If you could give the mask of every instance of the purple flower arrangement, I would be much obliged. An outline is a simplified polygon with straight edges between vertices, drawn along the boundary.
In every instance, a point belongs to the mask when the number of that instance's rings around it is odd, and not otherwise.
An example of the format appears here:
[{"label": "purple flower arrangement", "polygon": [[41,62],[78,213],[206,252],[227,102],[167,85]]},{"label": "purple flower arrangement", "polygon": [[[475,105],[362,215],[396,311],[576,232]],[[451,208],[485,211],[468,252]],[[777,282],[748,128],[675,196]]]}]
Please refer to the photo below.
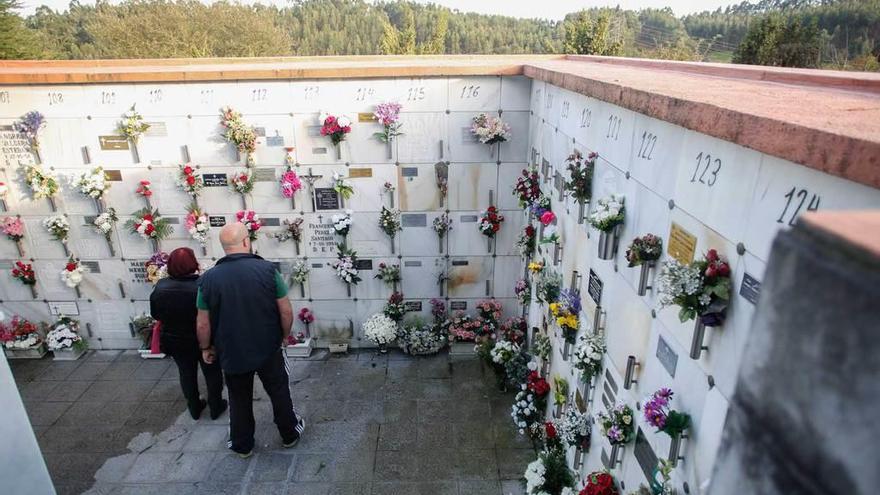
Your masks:
[{"label": "purple flower arrangement", "polygon": [[680,435],[690,426],[690,415],[670,409],[669,405],[673,395],[673,391],[667,388],[662,388],[657,391],[645,402],[643,411],[646,422],[652,426],[674,438]]},{"label": "purple flower arrangement", "polygon": [[24,134],[30,142],[32,146],[35,150],[39,148],[38,134],[40,129],[46,125],[45,118],[39,111],[32,111],[27,113],[17,122],[13,124],[13,128],[17,131]]},{"label": "purple flower arrangement", "polygon": [[374,111],[374,117],[384,128],[382,132],[374,133],[374,137],[383,142],[388,143],[394,138],[403,134],[399,129],[403,126],[399,122],[402,105],[394,102],[378,103]]},{"label": "purple flower arrangement", "polygon": [[597,420],[601,427],[603,433],[612,445],[630,443],[635,437],[635,423],[632,409],[627,405],[618,405],[609,411],[597,414]]}]

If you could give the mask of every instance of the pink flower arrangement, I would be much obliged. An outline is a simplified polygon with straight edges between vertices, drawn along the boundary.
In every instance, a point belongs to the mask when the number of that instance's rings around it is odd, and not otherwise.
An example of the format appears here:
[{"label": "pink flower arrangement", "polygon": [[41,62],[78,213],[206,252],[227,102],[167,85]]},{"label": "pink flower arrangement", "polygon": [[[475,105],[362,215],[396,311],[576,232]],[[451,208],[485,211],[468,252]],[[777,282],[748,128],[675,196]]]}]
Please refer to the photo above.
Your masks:
[{"label": "pink flower arrangement", "polygon": [[477,303],[477,308],[480,318],[485,320],[490,323],[494,324],[501,320],[502,312],[502,306],[500,302],[494,299],[488,299],[486,300],[482,300]]},{"label": "pink flower arrangement", "polygon": [[399,122],[402,105],[395,102],[389,102],[376,105],[374,113],[374,118],[384,127],[383,132],[374,133],[374,136],[382,142],[389,142],[395,137],[403,134],[400,131],[401,124]]},{"label": "pink flower arrangement", "polygon": [[453,340],[464,341],[474,341],[477,336],[483,334],[483,322],[478,320],[471,319],[469,316],[462,312],[456,312],[450,324],[449,329],[450,334]]},{"label": "pink flower arrangement", "polygon": [[303,307],[299,312],[297,318],[304,324],[308,325],[314,322],[315,318],[313,314],[308,307]]},{"label": "pink flower arrangement", "polygon": [[345,140],[347,134],[351,132],[351,120],[344,116],[337,117],[332,115],[322,115],[320,119],[322,121],[321,136],[330,136],[333,145],[337,145],[341,142]]},{"label": "pink flower arrangement", "polygon": [[148,180],[141,180],[136,190],[136,194],[148,198],[152,195],[151,186],[151,182]]},{"label": "pink flower arrangement", "polygon": [[540,218],[540,222],[545,226],[547,226],[554,222],[556,220],[556,216],[553,212],[548,210],[543,213]]},{"label": "pink flower arrangement", "polygon": [[295,335],[291,333],[287,338],[287,346],[294,346],[305,341],[306,337],[301,331]]},{"label": "pink flower arrangement", "polygon": [[22,220],[18,217],[7,216],[3,220],[2,225],[0,225],[0,230],[4,234],[11,240],[18,242],[24,237],[24,225]]},{"label": "pink flower arrangement", "polygon": [[291,198],[298,191],[302,188],[302,183],[295,171],[289,168],[281,177],[280,182],[282,195],[286,198]]},{"label": "pink flower arrangement", "polygon": [[236,212],[236,220],[246,225],[251,241],[256,240],[257,236],[257,233],[262,226],[259,216],[252,210],[244,210]]}]

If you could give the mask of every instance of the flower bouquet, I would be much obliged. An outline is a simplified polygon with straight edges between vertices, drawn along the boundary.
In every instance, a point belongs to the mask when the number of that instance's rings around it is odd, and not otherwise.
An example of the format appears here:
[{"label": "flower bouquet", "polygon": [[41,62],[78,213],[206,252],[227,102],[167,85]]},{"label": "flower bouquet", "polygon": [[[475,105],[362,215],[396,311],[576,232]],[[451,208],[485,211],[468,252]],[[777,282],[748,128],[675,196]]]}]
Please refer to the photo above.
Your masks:
[{"label": "flower bouquet", "polygon": [[547,211],[551,210],[551,201],[550,197],[542,194],[530,204],[528,209],[530,214],[535,218],[540,219]]},{"label": "flower bouquet", "polygon": [[439,206],[442,208],[448,193],[448,165],[442,161],[434,164],[436,183],[439,195]]},{"label": "flower bouquet", "polygon": [[148,180],[140,180],[135,192],[138,195],[144,198],[146,203],[146,207],[151,209],[150,198],[153,193],[151,187],[151,182]]},{"label": "flower bouquet", "polygon": [[533,342],[532,346],[535,353],[535,356],[545,361],[549,358],[552,351],[552,342],[549,336],[542,333],[534,333]]},{"label": "flower bouquet", "polygon": [[397,233],[402,230],[401,223],[401,214],[399,210],[395,209],[388,209],[383,206],[379,219],[379,225],[382,230],[391,240],[391,253],[395,254],[395,248],[394,239]]},{"label": "flower bouquet", "polygon": [[507,141],[511,137],[510,126],[497,117],[491,117],[484,113],[473,117],[470,131],[481,143],[491,145]]},{"label": "flower bouquet", "polygon": [[526,480],[526,495],[574,495],[573,487],[576,479],[567,464],[565,453],[562,449],[550,448],[541,452],[536,460],[527,466],[524,476]]},{"label": "flower bouquet", "polygon": [[225,129],[224,137],[229,142],[235,145],[239,162],[241,153],[247,153],[246,162],[249,165],[253,164],[257,138],[255,131],[252,127],[244,123],[241,113],[227,106],[221,109],[221,124]]},{"label": "flower bouquet", "polygon": [[356,285],[362,280],[359,275],[359,271],[357,267],[357,252],[348,249],[342,244],[337,244],[337,259],[331,263],[331,267],[335,269],[337,277],[346,284],[348,295],[351,298],[351,286]]},{"label": "flower bouquet", "polygon": [[613,194],[606,198],[600,198],[597,202],[597,208],[589,216],[589,223],[594,227],[600,231],[600,237],[598,241],[598,258],[604,260],[608,260],[613,258],[616,248],[618,226],[623,224],[625,218],[624,197],[620,195]]},{"label": "flower bouquet", "polygon": [[521,389],[515,397],[514,403],[512,407],[511,414],[513,421],[520,434],[531,436],[534,425],[542,423],[544,418],[544,412],[546,405],[546,392],[542,395],[538,395],[526,384],[522,384]]},{"label": "flower bouquet", "polygon": [[160,280],[167,277],[167,265],[169,258],[168,253],[158,251],[151,256],[145,263],[146,277],[145,275],[146,281],[154,285]]},{"label": "flower bouquet", "polygon": [[365,337],[378,345],[382,353],[387,352],[387,345],[396,339],[397,329],[397,323],[391,318],[382,313],[378,313],[371,316],[362,326]]},{"label": "flower bouquet", "polygon": [[619,495],[620,493],[615,484],[615,481],[612,475],[607,472],[602,471],[598,472],[591,472],[586,478],[586,482],[585,486],[578,495]]},{"label": "flower bouquet", "polygon": [[429,355],[436,354],[445,347],[447,343],[447,339],[441,329],[434,325],[430,325],[424,324],[420,319],[416,318],[411,321],[409,321],[400,326],[397,332],[397,342],[399,347],[405,354],[414,355]]},{"label": "flower bouquet", "polygon": [[188,212],[185,219],[185,225],[192,239],[198,242],[202,249],[202,253],[206,255],[206,248],[209,238],[210,223],[209,216],[204,212],[195,204],[191,204],[187,209]]},{"label": "flower bouquet", "polygon": [[585,382],[590,382],[594,376],[598,376],[602,369],[603,365],[603,356],[606,351],[606,347],[603,334],[598,333],[580,336],[576,347],[573,354],[573,367],[581,371],[581,379]]},{"label": "flower bouquet", "polygon": [[562,417],[552,421],[562,442],[571,447],[575,447],[584,452],[588,451],[590,446],[591,430],[592,423],[589,415],[582,413],[575,407],[570,407]]},{"label": "flower bouquet", "polygon": [[544,268],[544,261],[530,261],[527,266],[528,271],[533,275],[542,275]]},{"label": "flower bouquet", "polygon": [[601,426],[603,435],[607,438],[611,445],[623,445],[632,441],[635,437],[635,427],[633,413],[632,409],[627,405],[618,405],[607,412],[600,412],[597,416],[597,420]]},{"label": "flower bouquet", "polygon": [[134,163],[140,163],[140,159],[137,147],[138,142],[141,136],[150,128],[150,124],[144,121],[143,117],[140,113],[136,111],[134,104],[130,109],[123,114],[123,118],[118,124],[118,131],[130,141],[134,160]]},{"label": "flower bouquet", "polygon": [[522,169],[521,175],[516,180],[513,190],[513,195],[517,197],[520,208],[526,208],[541,196],[540,185],[540,179],[537,170],[534,168]]},{"label": "flower bouquet", "polygon": [[559,243],[560,240],[557,225],[555,224],[556,220],[556,214],[549,210],[545,210],[539,218],[540,223],[543,227],[540,244]]},{"label": "flower bouquet", "polygon": [[2,223],[0,226],[0,232],[15,243],[20,257],[24,257],[24,250],[22,242],[25,233],[24,230],[24,223],[19,216],[8,216],[3,218]]},{"label": "flower bouquet", "polygon": [[81,297],[79,286],[83,279],[84,270],[79,261],[72,256],[70,256],[64,268],[60,273],[61,279],[67,287],[74,289],[78,298]]},{"label": "flower bouquet", "polygon": [[252,242],[256,240],[258,236],[258,232],[262,226],[262,223],[258,215],[252,210],[241,210],[236,213],[236,221],[244,224],[247,229],[249,238]]},{"label": "flower bouquet", "polygon": [[65,255],[69,254],[67,246],[67,242],[69,238],[70,228],[70,224],[66,215],[56,215],[45,218],[42,223],[54,240],[59,241],[62,245]]},{"label": "flower bouquet", "polygon": [[390,265],[380,261],[377,272],[374,278],[383,281],[386,285],[396,288],[397,283],[401,281],[400,265]]},{"label": "flower bouquet", "polygon": [[520,305],[522,306],[526,306],[530,303],[531,299],[531,287],[528,280],[524,279],[519,279],[515,284],[514,291]]},{"label": "flower bouquet", "polygon": [[557,407],[557,411],[561,414],[562,407],[567,403],[568,399],[569,386],[567,381],[559,374],[553,376],[553,397],[554,403]]},{"label": "flower bouquet", "polygon": [[592,181],[595,168],[595,164],[598,154],[593,152],[589,154],[585,161],[580,151],[576,151],[566,158],[566,168],[569,173],[569,178],[563,184],[564,189],[579,204],[580,210],[578,216],[578,223],[582,223],[584,214],[584,205],[590,202],[591,196]]},{"label": "flower bouquet", "polygon": [[696,318],[699,324],[707,326],[720,326],[724,321],[730,296],[730,278],[731,270],[729,264],[720,257],[715,249],[710,249],[702,260],[695,261],[689,265],[683,265],[673,258],[665,263],[658,277],[659,287],[659,301],[661,308],[672,305],[680,306],[679,318],[682,323]]},{"label": "flower bouquet", "polygon": [[387,144],[388,156],[390,160],[393,156],[391,143],[394,138],[404,134],[399,130],[403,125],[399,122],[402,105],[395,102],[388,102],[376,105],[373,116],[383,127],[383,131],[374,133],[373,136],[380,141]]},{"label": "flower bouquet", "polygon": [[320,135],[330,137],[331,141],[337,152],[336,159],[341,159],[341,151],[339,144],[346,139],[346,135],[351,132],[351,120],[345,116],[335,116],[322,113],[319,117],[322,126],[320,130]]},{"label": "flower bouquet", "polygon": [[81,174],[78,179],[74,182],[74,186],[78,188],[81,193],[97,201],[101,200],[106,192],[110,187],[110,183],[108,178],[102,167],[99,166]]},{"label": "flower bouquet", "polygon": [[665,433],[675,440],[690,426],[690,417],[688,414],[679,412],[670,408],[669,404],[674,394],[669,388],[662,388],[653,393],[650,398],[645,401],[643,409],[644,418],[646,422],[657,429],[657,431]]},{"label": "flower bouquet", "polygon": [[448,328],[451,342],[473,342],[477,336],[481,331],[482,321],[472,319],[471,317],[463,312],[456,312],[451,320]]},{"label": "flower bouquet", "polygon": [[115,209],[111,207],[107,209],[107,211],[97,215],[93,221],[93,225],[98,231],[104,235],[109,247],[111,256],[115,256],[115,250],[112,240],[113,228],[118,221],[118,218],[116,214]]},{"label": "flower bouquet", "polygon": [[507,368],[508,364],[514,360],[520,353],[520,348],[516,343],[505,340],[500,340],[492,344],[490,343],[491,347],[489,351],[489,356],[493,370],[495,373],[499,389],[503,391],[507,390],[506,386],[508,381]]},{"label": "flower bouquet", "polygon": [[448,214],[444,212],[433,220],[432,228],[438,236],[439,248],[439,253],[443,255],[443,247],[444,245],[443,240],[449,231],[452,230],[452,221]]},{"label": "flower bouquet", "polygon": [[60,316],[58,320],[51,326],[46,336],[49,351],[53,351],[55,360],[76,360],[87,350],[88,344],[86,340],[82,338],[79,332],[79,321],[66,316]]},{"label": "flower bouquet", "polygon": [[38,359],[43,357],[46,352],[46,347],[37,325],[19,316],[14,316],[8,326],[4,322],[0,322],[0,340],[6,353],[8,359]]},{"label": "flower bouquet", "polygon": [[495,299],[486,299],[478,301],[476,308],[480,319],[487,323],[492,327],[493,331],[498,325],[502,316],[502,306],[501,302]]},{"label": "flower bouquet", "polygon": [[302,240],[303,231],[302,230],[302,225],[304,222],[304,218],[299,217],[292,220],[286,219],[283,222],[284,229],[273,233],[272,236],[279,242],[285,242],[292,239],[295,249],[296,255],[300,255],[300,249],[299,245]]},{"label": "flower bouquet", "polygon": [[403,300],[403,295],[398,292],[393,292],[386,303],[383,309],[383,314],[396,322],[401,321],[407,310]]},{"label": "flower bouquet", "polygon": [[39,135],[39,131],[46,125],[45,117],[38,111],[30,111],[25,114],[16,122],[12,126],[14,130],[25,135],[30,145],[31,150],[37,164],[41,163]]},{"label": "flower bouquet", "polygon": [[308,264],[303,260],[296,260],[291,267],[291,281],[300,286],[300,297],[305,297],[305,291],[304,286],[306,281],[307,281],[310,269]]},{"label": "flower bouquet", "polygon": [[[133,234],[138,234],[144,239],[156,243],[168,237],[172,233],[172,228],[168,220],[160,216],[157,209],[151,211],[148,207],[138,211],[133,214],[134,218],[126,222],[125,225]],[[155,244],[153,248],[157,248]]]},{"label": "flower bouquet", "polygon": [[228,179],[229,184],[235,192],[241,195],[243,207],[246,208],[247,206],[245,197],[252,192],[255,182],[255,176],[253,170],[249,168],[236,170]]},{"label": "flower bouquet", "polygon": [[38,165],[27,165],[24,169],[25,182],[35,200],[44,198],[48,199],[52,212],[57,210],[54,199],[60,189],[57,177],[52,171],[45,171]]},{"label": "flower bouquet", "polygon": [[537,301],[542,303],[546,302],[548,303],[556,301],[559,299],[562,285],[562,275],[554,271],[548,271],[546,272],[542,272],[536,284],[536,297]]},{"label": "flower bouquet", "polygon": [[12,276],[30,289],[33,298],[37,300],[36,281],[35,273],[31,264],[28,264],[21,261],[16,261],[11,271]]},{"label": "flower bouquet", "polygon": [[295,195],[303,186],[301,181],[294,169],[289,165],[281,176],[279,183],[280,182],[281,193],[283,197],[291,199],[291,207],[295,209]]},{"label": "flower bouquet", "polygon": [[184,192],[191,196],[194,203],[197,203],[197,199],[201,191],[205,185],[203,177],[195,174],[195,168],[190,164],[186,164],[184,165],[180,165],[177,177],[177,186]]},{"label": "flower bouquet", "polygon": [[0,211],[8,211],[8,206],[6,202],[6,197],[9,192],[9,187],[6,182],[0,181]]},{"label": "flower bouquet", "polygon": [[350,199],[354,192],[354,188],[346,181],[344,176],[334,171],[332,178],[333,185],[333,189],[337,192],[341,199],[345,200]]},{"label": "flower bouquet", "polygon": [[650,269],[654,267],[656,260],[658,260],[662,254],[662,238],[649,233],[641,237],[636,237],[628,248],[625,255],[629,267],[641,266],[640,275],[637,291],[638,295],[643,296],[649,288],[647,284]]},{"label": "flower bouquet", "polygon": [[562,289],[558,301],[550,304],[549,308],[557,323],[562,330],[564,338],[567,344],[575,344],[577,333],[579,329],[579,316],[581,308],[580,292],[576,289]]},{"label": "flower bouquet", "polygon": [[347,236],[350,232],[351,226],[353,222],[353,210],[348,209],[341,213],[332,215],[331,220],[336,234],[342,237],[342,244],[345,245]]},{"label": "flower bouquet", "polygon": [[481,215],[479,223],[479,229],[482,234],[490,238],[494,237],[500,229],[504,220],[503,216],[499,214],[497,208],[493,206],[489,206]]},{"label": "flower bouquet", "polygon": [[149,352],[152,339],[152,333],[155,322],[156,322],[151,316],[144,313],[142,315],[135,317],[130,317],[130,327],[133,333],[140,337],[142,342],[141,349],[142,352]]}]

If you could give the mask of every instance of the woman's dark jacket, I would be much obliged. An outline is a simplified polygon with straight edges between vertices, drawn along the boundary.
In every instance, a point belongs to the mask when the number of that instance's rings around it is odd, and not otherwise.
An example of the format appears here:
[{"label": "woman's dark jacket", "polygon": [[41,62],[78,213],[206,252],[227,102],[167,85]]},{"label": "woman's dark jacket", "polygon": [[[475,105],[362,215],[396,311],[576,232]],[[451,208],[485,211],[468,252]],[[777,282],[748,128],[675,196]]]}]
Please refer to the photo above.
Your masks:
[{"label": "woman's dark jacket", "polygon": [[150,297],[150,310],[153,318],[162,322],[162,329],[160,335],[160,344],[162,352],[172,355],[177,354],[183,355],[190,354],[198,356],[200,352],[196,334],[196,323],[197,313],[196,302],[199,275],[193,275],[177,278],[164,278],[157,283]]}]

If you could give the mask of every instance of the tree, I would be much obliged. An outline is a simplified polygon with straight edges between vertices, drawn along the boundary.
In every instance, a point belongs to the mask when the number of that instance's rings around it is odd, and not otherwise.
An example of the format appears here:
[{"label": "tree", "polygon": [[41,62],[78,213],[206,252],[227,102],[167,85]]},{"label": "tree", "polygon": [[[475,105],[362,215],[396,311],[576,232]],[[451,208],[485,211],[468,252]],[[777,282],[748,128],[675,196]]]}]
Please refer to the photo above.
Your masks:
[{"label": "tree", "polygon": [[615,56],[623,54],[623,43],[621,37],[615,37],[611,31],[612,24],[611,15],[607,12],[603,12],[597,15],[595,19],[586,11],[581,11],[575,20],[566,24],[565,29],[564,49],[565,53]]},{"label": "tree", "polygon": [[41,58],[42,52],[42,45],[35,33],[26,27],[22,18],[14,12],[22,7],[17,0],[0,0],[0,59],[22,59]]},{"label": "tree", "polygon": [[791,67],[820,67],[823,36],[815,21],[803,21],[796,17],[785,17],[777,12],[765,16],[758,21],[752,23],[744,39],[736,49],[733,59],[734,63]]},{"label": "tree", "polygon": [[440,54],[445,52],[445,41],[448,29],[448,15],[446,11],[441,11],[434,25],[431,34],[422,43],[418,43],[415,13],[411,6],[405,4],[403,12],[404,22],[404,28],[400,30],[392,24],[390,19],[384,21],[383,34],[379,45],[381,53],[385,54],[394,55]]}]

